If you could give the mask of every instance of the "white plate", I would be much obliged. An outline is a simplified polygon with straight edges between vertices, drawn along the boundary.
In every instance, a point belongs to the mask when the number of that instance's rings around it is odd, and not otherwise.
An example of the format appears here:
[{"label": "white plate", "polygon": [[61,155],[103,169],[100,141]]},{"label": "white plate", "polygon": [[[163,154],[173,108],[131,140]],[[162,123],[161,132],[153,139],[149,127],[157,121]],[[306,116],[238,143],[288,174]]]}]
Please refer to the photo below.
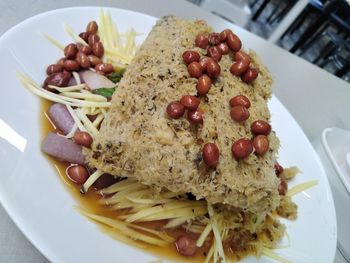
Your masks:
[{"label": "white plate", "polygon": [[350,207],[350,189],[349,185],[350,179],[350,170],[348,161],[346,160],[349,155],[350,145],[350,131],[334,127],[332,128],[326,128],[322,133],[322,135],[318,144],[316,144],[316,149],[320,156],[328,177],[332,191],[337,215],[338,237],[338,247],[341,251],[343,256],[350,262],[350,228],[348,227],[350,220],[350,215],[349,210],[343,208]]},{"label": "white plate", "polygon": [[[147,262],[157,257],[119,243],[99,231],[96,225],[90,222],[73,209],[76,202],[65,188],[53,167],[40,152],[40,141],[39,102],[38,98],[24,89],[14,75],[16,71],[26,72],[38,82],[42,82],[45,76],[45,67],[62,56],[62,53],[42,36],[41,32],[46,32],[65,45],[72,41],[63,30],[63,22],[67,22],[77,32],[81,32],[89,21],[98,18],[99,8],[94,7],[82,8],[81,7],[57,10],[36,16],[21,23],[2,36],[0,40],[0,56],[2,61],[0,65],[1,86],[0,121],[0,165],[2,172],[0,178],[0,201],[16,224],[38,249],[49,259],[54,262],[119,262]],[[279,101],[274,96],[270,103],[273,126],[281,140],[280,162],[284,165],[296,165],[304,172],[294,180],[293,184],[315,179],[320,180],[318,185],[296,196],[293,200],[299,205],[299,216],[298,221],[286,223],[291,242],[290,247],[276,251],[285,258],[295,262],[332,262],[336,246],[336,222],[333,201],[328,182],[321,164],[311,145],[302,131],[295,121]],[[148,33],[156,19],[143,14],[117,9],[109,9],[121,32],[133,26],[137,32]],[[262,257],[260,262],[273,262],[268,258]],[[256,258],[249,258],[244,262],[256,262]],[[140,42],[146,35],[139,37]]]}]

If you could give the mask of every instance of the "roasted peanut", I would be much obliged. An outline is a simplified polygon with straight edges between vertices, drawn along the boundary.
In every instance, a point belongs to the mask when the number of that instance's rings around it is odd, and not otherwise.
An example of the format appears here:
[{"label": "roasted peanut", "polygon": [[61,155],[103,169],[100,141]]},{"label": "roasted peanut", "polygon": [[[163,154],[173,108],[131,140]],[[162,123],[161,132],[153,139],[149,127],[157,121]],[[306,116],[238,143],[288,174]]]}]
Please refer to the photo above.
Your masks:
[{"label": "roasted peanut", "polygon": [[92,47],[93,54],[100,58],[103,56],[104,52],[104,47],[102,43],[103,42],[96,42],[98,43],[94,43]]},{"label": "roasted peanut", "polygon": [[227,29],[223,30],[220,34],[220,41],[222,42],[226,41],[227,37],[228,34],[232,34],[233,33],[230,29]]},{"label": "roasted peanut", "polygon": [[114,70],[114,68],[112,64],[106,63],[102,63],[95,66],[95,68],[96,71],[101,71],[105,73],[106,74],[112,73]]},{"label": "roasted peanut", "polygon": [[64,69],[66,69],[68,71],[75,71],[79,70],[80,66],[77,61],[69,59],[67,59],[64,63]]},{"label": "roasted peanut", "polygon": [[234,60],[237,61],[249,61],[250,63],[250,59],[249,55],[244,52],[240,50],[240,51],[234,53]]},{"label": "roasted peanut", "polygon": [[196,124],[201,124],[203,123],[203,119],[204,113],[200,108],[196,108],[198,109],[194,111],[188,111],[187,116],[187,118],[191,123]]},{"label": "roasted peanut", "polygon": [[185,108],[180,102],[176,101],[175,101],[173,102],[172,102],[167,106],[166,111],[169,117],[173,118],[174,119],[178,119],[183,116],[185,112]]},{"label": "roasted peanut", "polygon": [[193,62],[189,64],[187,68],[188,70],[189,75],[192,77],[199,78],[202,74],[202,69],[201,65],[197,62]]},{"label": "roasted peanut", "polygon": [[202,67],[204,73],[205,71],[206,73],[207,65],[209,60],[212,60],[212,58],[208,57],[202,57],[199,62]]},{"label": "roasted peanut", "polygon": [[96,34],[98,30],[98,26],[96,22],[94,21],[90,21],[87,26],[86,28],[86,32],[88,32],[90,34]]},{"label": "roasted peanut", "polygon": [[203,49],[207,47],[208,43],[208,38],[207,36],[203,34],[199,34],[199,36],[198,34],[195,40],[195,44],[196,46],[201,48]]},{"label": "roasted peanut", "polygon": [[212,46],[210,47],[209,47],[207,51],[207,55],[217,62],[221,60],[222,56],[220,49],[216,46]]},{"label": "roasted peanut", "polygon": [[79,37],[83,39],[86,43],[88,43],[88,39],[90,34],[87,32],[81,32],[79,35]]},{"label": "roasted peanut", "polygon": [[203,155],[203,159],[207,166],[211,168],[215,168],[218,164],[219,160],[219,150],[217,146],[213,143],[207,143],[203,146],[202,155]]},{"label": "roasted peanut", "polygon": [[249,84],[250,83],[255,80],[258,76],[258,74],[259,74],[257,69],[253,68],[250,67],[241,77],[241,78],[244,82]]},{"label": "roasted peanut", "polygon": [[209,44],[214,46],[215,45],[219,44],[221,42],[220,35],[219,33],[213,32],[208,35],[208,40]]},{"label": "roasted peanut", "polygon": [[81,185],[85,183],[89,176],[89,174],[87,170],[84,166],[78,165],[72,165],[67,168],[66,173],[68,178],[75,183]]},{"label": "roasted peanut", "polygon": [[288,185],[286,181],[287,180],[282,179],[281,178],[278,186],[278,189],[279,195],[285,195],[287,193],[288,189]]},{"label": "roasted peanut", "polygon": [[89,60],[87,55],[82,52],[78,52],[76,56],[76,60],[80,66],[84,69],[85,69],[89,68],[91,64]]},{"label": "roasted peanut", "polygon": [[249,69],[249,61],[243,60],[239,61],[237,61],[231,65],[230,70],[231,73],[236,76],[240,76],[244,73]]},{"label": "roasted peanut", "polygon": [[92,52],[92,50],[90,46],[85,45],[78,43],[76,44],[77,46],[78,51],[84,53],[86,55],[90,55]]},{"label": "roasted peanut", "polygon": [[93,47],[94,44],[100,41],[100,39],[98,35],[96,34],[89,34],[88,41],[89,46],[92,47]]},{"label": "roasted peanut", "polygon": [[250,114],[246,107],[245,107],[241,105],[237,105],[237,106],[232,107],[230,113],[232,120],[239,122],[242,122],[248,119],[250,115]]},{"label": "roasted peanut", "polygon": [[82,131],[77,131],[74,135],[73,140],[76,144],[81,145],[87,147],[88,147],[92,144],[93,140],[90,134],[86,132]]},{"label": "roasted peanut", "polygon": [[63,70],[63,66],[59,64],[52,64],[48,66],[46,71],[47,75],[52,75],[50,74],[61,72]]},{"label": "roasted peanut", "polygon": [[64,67],[64,63],[67,58],[65,57],[64,57],[60,59],[56,62],[56,64],[61,66]]},{"label": "roasted peanut", "polygon": [[263,135],[259,135],[255,137],[254,137],[253,141],[253,145],[255,149],[255,153],[258,155],[262,155],[266,153],[268,151],[269,147],[269,141],[267,137],[268,136]]},{"label": "roasted peanut", "polygon": [[94,55],[89,55],[88,58],[92,66],[95,66],[102,63],[102,60],[96,56]]},{"label": "roasted peanut", "polygon": [[200,58],[200,56],[198,52],[194,51],[185,51],[182,56],[183,59],[186,64],[188,65],[192,62],[198,62]]},{"label": "roasted peanut", "polygon": [[220,65],[215,61],[213,60],[209,60],[207,64],[207,69],[206,67],[207,75],[211,78],[216,78],[220,75],[221,69]]},{"label": "roasted peanut", "polygon": [[274,166],[276,176],[279,177],[281,173],[282,174],[284,170],[284,169],[277,161]]},{"label": "roasted peanut", "polygon": [[232,33],[228,33],[226,38],[226,42],[228,46],[232,51],[236,52],[240,50],[242,45],[240,38],[238,36],[231,32]]},{"label": "roasted peanut", "polygon": [[187,109],[192,111],[197,109],[200,103],[200,101],[197,97],[190,95],[185,95],[180,99],[180,103]]},{"label": "roasted peanut", "polygon": [[71,73],[67,72],[57,72],[59,73],[54,73],[48,76],[45,80],[43,85],[45,89],[46,89],[50,91],[55,92],[57,91],[49,88],[48,89],[48,85],[51,85],[59,87],[63,87],[67,86],[69,82],[71,77]]},{"label": "roasted peanut", "polygon": [[209,91],[212,84],[212,80],[206,75],[203,75],[199,77],[198,80],[196,87],[199,96],[200,95],[206,95]]},{"label": "roasted peanut", "polygon": [[266,135],[266,136],[270,134],[271,130],[271,128],[270,124],[265,121],[261,120],[255,120],[251,125],[251,132],[255,135]]},{"label": "roasted peanut", "polygon": [[64,49],[64,54],[67,59],[74,59],[78,51],[76,44],[70,43],[72,44],[68,44]]},{"label": "roasted peanut", "polygon": [[220,51],[222,55],[225,55],[229,53],[229,48],[227,44],[225,43],[221,43],[217,45],[217,46]]},{"label": "roasted peanut", "polygon": [[253,151],[253,145],[251,141],[251,140],[246,139],[242,138],[233,143],[231,149],[233,156],[236,160],[247,158]]},{"label": "roasted peanut", "polygon": [[231,107],[237,106],[239,105],[243,106],[248,109],[251,105],[250,101],[246,96],[242,95],[238,95],[230,99],[229,103]]}]

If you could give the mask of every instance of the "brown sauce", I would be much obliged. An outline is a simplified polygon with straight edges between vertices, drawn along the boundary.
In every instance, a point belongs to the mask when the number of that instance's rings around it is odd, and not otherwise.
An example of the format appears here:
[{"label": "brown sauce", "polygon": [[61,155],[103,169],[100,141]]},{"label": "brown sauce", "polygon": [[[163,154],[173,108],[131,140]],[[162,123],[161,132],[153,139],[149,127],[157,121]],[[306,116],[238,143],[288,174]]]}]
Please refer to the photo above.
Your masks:
[{"label": "brown sauce", "polygon": [[[98,190],[92,188],[85,194],[80,194],[80,186],[71,181],[66,174],[66,169],[70,164],[58,160],[47,155],[45,155],[49,161],[57,171],[57,176],[59,176],[62,182],[80,206],[84,210],[90,213],[112,218],[116,218],[122,213],[100,204],[99,203],[102,197]],[[200,263],[204,261],[212,243],[207,241],[206,241],[202,247],[198,249],[195,255],[191,257],[187,257],[183,256],[178,253],[174,244],[170,244],[169,247],[158,247],[138,241],[143,248],[138,248],[146,253],[153,254],[155,259],[169,259],[176,262]],[[136,224],[151,229],[164,231],[175,239],[184,234],[192,236],[194,240],[197,239],[199,235],[187,231],[181,227],[173,229],[164,229],[163,227],[167,222],[165,219],[160,221],[134,223]],[[45,114],[53,103],[43,99],[41,99],[41,113],[40,113],[42,137],[43,139],[50,132],[55,130]],[[255,247],[248,247],[238,252],[232,253],[230,246],[226,241],[223,245],[225,250],[226,258],[234,261],[238,261],[247,256],[256,254]],[[265,238],[264,233],[258,233],[258,240],[262,240]],[[94,221],[97,225],[106,229],[104,225]],[[110,228],[110,232],[117,233],[117,230]],[[274,214],[277,218],[278,214],[274,213]],[[273,221],[270,222],[272,225]]]},{"label": "brown sauce", "polygon": [[[110,209],[109,208],[98,203],[101,198],[99,192],[91,188],[86,194],[82,195],[79,190],[80,186],[70,181],[66,175],[66,169],[70,164],[56,160],[56,159],[46,155],[48,160],[49,160],[57,171],[57,173],[63,183],[81,207],[88,212],[111,218],[115,218],[118,216],[118,212]],[[142,244],[143,248],[141,249],[148,253],[154,254],[155,258],[165,258],[180,262],[192,262],[196,263],[203,262],[209,249],[209,246],[203,246],[203,248],[199,248],[195,256],[188,258],[178,254],[174,245],[172,244],[166,248],[162,248],[143,243]],[[41,99],[41,111],[40,116],[42,127],[42,136],[43,138],[51,131],[55,131],[45,114],[53,102]],[[138,223],[138,225],[157,230],[162,229],[162,226],[167,222],[161,221],[152,221],[154,222]],[[185,229],[179,228],[165,231],[170,235],[176,238],[186,233]],[[118,231],[114,229],[110,231]],[[98,222],[97,225],[101,225]]]}]

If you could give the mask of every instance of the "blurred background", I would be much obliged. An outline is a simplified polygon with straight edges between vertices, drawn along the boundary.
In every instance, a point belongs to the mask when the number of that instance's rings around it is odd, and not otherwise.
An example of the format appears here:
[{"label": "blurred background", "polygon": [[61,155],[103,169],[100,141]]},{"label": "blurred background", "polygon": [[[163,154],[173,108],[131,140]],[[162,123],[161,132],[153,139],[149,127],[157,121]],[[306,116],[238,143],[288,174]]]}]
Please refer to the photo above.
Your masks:
[{"label": "blurred background", "polygon": [[345,80],[350,82],[350,0],[189,0],[189,1],[214,14],[232,22],[271,42],[276,44],[292,53]]}]

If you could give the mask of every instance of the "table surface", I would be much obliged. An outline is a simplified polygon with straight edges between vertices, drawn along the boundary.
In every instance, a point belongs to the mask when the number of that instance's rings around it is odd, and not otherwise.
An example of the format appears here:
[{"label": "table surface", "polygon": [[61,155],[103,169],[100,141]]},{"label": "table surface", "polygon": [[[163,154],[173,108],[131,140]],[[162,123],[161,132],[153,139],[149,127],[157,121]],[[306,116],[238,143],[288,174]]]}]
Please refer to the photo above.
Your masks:
[{"label": "table surface", "polygon": [[[275,80],[274,87],[274,93],[291,113],[302,128],[311,142],[316,141],[320,136],[323,129],[334,126],[350,130],[350,119],[348,115],[350,108],[348,101],[350,97],[350,84],[337,78],[317,67],[258,37],[254,36],[242,29],[236,28],[237,32],[241,37],[246,46],[255,50],[273,74]],[[172,14],[191,19],[197,18],[206,20],[217,30],[233,26],[228,22],[205,11],[192,4],[182,0],[175,1],[149,0],[140,1],[134,0],[123,1],[119,0],[100,0],[97,5],[122,8],[137,11],[158,17],[163,15]],[[0,35],[13,26],[27,18],[45,11],[72,6],[96,6],[96,1],[90,0],[62,0],[58,1],[48,0],[29,0],[25,1],[13,0],[0,0],[0,9],[2,13],[0,20]],[[31,263],[48,262],[23,235],[13,223],[0,205],[0,262],[24,262]],[[345,262],[337,252],[335,262]],[[255,39],[249,43],[244,42],[245,38]]]}]

